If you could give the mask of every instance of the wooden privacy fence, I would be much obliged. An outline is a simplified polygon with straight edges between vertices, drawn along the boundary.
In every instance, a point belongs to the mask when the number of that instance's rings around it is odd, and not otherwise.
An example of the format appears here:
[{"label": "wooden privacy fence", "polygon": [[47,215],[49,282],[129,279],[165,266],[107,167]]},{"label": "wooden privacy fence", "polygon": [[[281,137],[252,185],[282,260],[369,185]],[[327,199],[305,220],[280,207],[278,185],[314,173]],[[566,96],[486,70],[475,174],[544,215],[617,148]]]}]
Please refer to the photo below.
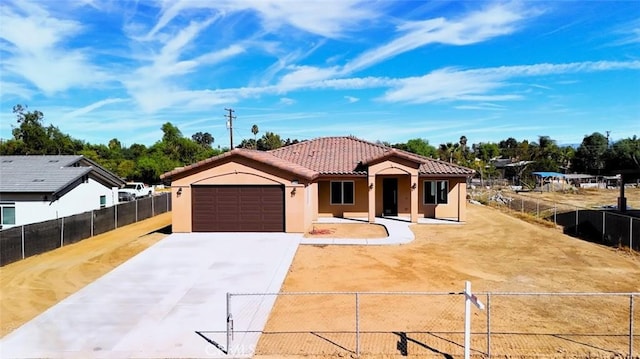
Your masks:
[{"label": "wooden privacy fence", "polygon": [[100,234],[167,212],[171,210],[171,196],[169,192],[157,195],[119,204],[113,206],[47,221],[13,227],[0,231],[0,267],[28,257],[46,252]]}]

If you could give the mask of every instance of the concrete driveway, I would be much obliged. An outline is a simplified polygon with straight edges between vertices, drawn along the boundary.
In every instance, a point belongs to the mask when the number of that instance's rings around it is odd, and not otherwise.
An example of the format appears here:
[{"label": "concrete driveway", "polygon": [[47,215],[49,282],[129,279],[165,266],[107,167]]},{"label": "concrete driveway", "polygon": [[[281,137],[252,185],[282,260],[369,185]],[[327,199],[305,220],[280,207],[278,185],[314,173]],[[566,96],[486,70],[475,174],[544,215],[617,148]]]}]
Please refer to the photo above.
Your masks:
[{"label": "concrete driveway", "polygon": [[[226,292],[278,292],[289,268],[301,239],[301,234],[235,233],[216,234],[206,233],[172,234],[58,304],[3,338],[0,344],[0,358],[29,358],[36,357],[59,358],[143,358],[187,357],[196,358],[227,357],[215,344],[226,345]],[[268,296],[260,299],[258,310],[243,314],[253,327],[263,328],[276,297]],[[258,338],[257,334],[235,339],[233,356],[248,357],[252,355]]]}]

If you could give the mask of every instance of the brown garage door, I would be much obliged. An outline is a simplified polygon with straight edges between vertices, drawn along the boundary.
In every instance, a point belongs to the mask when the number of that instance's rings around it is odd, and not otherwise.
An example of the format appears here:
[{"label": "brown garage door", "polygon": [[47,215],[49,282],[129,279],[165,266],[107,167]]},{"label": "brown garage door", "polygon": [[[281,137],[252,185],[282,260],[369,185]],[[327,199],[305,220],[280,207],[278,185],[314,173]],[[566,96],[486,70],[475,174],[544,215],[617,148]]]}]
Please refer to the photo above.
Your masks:
[{"label": "brown garage door", "polygon": [[192,232],[284,232],[284,190],[283,186],[218,185],[220,186],[192,186]]}]

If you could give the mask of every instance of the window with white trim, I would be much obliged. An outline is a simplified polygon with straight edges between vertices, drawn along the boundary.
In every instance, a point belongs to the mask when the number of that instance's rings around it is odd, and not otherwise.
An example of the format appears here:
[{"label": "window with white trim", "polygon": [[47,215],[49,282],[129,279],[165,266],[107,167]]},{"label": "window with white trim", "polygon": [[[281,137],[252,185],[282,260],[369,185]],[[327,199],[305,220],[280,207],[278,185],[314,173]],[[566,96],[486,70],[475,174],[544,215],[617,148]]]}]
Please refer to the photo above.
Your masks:
[{"label": "window with white trim", "polygon": [[439,180],[437,181],[424,181],[424,204],[447,204],[448,202],[449,183],[448,180]]},{"label": "window with white trim", "polygon": [[353,181],[331,181],[331,205],[351,205],[355,203],[355,190]]},{"label": "window with white trim", "polygon": [[106,195],[101,195],[100,198],[100,208],[105,208],[106,206]]},{"label": "window with white trim", "polygon": [[0,203],[0,213],[1,221],[0,223],[3,225],[13,225],[16,223],[15,208],[15,203]]}]

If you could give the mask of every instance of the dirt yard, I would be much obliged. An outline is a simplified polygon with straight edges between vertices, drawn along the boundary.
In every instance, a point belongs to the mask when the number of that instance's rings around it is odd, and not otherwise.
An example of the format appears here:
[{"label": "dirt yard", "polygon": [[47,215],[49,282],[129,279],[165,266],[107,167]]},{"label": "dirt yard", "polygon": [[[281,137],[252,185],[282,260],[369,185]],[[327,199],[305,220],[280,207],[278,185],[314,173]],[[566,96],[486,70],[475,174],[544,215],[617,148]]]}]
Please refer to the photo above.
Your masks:
[{"label": "dirt yard", "polygon": [[[559,191],[551,192],[520,192],[517,196],[533,199],[539,199],[550,202],[556,202],[583,208],[591,208],[609,205],[617,205],[617,199],[619,196],[619,189],[578,189],[578,192],[563,192]],[[640,209],[640,188],[625,188],[625,196],[627,199],[627,205],[634,209]],[[509,197],[513,193],[509,191]]]},{"label": "dirt yard", "polygon": [[366,223],[341,223],[337,224],[329,223],[318,223],[313,225],[309,231],[303,237],[310,238],[358,238],[362,239],[377,238],[383,238],[389,236],[386,230],[383,226],[377,225],[373,225]]},{"label": "dirt yard", "polygon": [[[468,219],[465,225],[413,225],[416,241],[403,246],[300,246],[282,289],[286,292],[313,291],[395,291],[459,292],[465,280],[472,281],[474,291],[507,292],[640,292],[640,256],[565,236],[560,229],[531,224],[484,206],[468,204]],[[523,353],[540,357],[571,357],[573,352],[579,357],[610,357],[612,352],[624,352],[628,347],[629,297],[586,297],[494,296],[492,302],[492,333],[504,333],[492,335],[492,355],[516,357]],[[460,354],[462,299],[458,296],[369,295],[360,298],[361,337],[361,352],[379,357],[392,357],[411,354],[441,357]],[[322,357],[340,357],[354,353],[355,300],[353,295],[279,296],[257,351],[266,358],[273,354],[308,355]],[[473,331],[486,332],[486,313],[475,311]],[[486,335],[475,335],[474,343],[477,353],[486,352]],[[635,328],[640,327],[640,305],[635,305]],[[640,348],[640,336],[636,328],[636,348]],[[559,340],[558,333],[570,335]]]},{"label": "dirt yard", "polygon": [[166,236],[160,233],[151,233],[171,224],[171,213],[165,213],[155,217],[51,251],[0,267],[0,337],[2,337],[62,300],[108,272]]},{"label": "dirt yard", "polygon": [[[562,234],[562,230],[528,223],[486,206],[468,205],[468,223],[461,225],[413,225],[416,241],[402,246],[300,246],[281,291],[440,292],[461,292],[465,280],[472,280],[474,292],[640,292],[640,256],[576,239]],[[491,297],[491,356],[517,358],[522,354],[540,357],[611,357],[628,349],[629,296],[580,297],[510,296],[496,294]],[[158,233],[150,233],[169,224],[172,216],[168,213],[45,254],[29,258],[0,268],[0,337],[6,334],[164,237]],[[358,297],[361,335],[360,349],[363,357],[390,358],[409,356],[450,358],[460,356],[462,299],[459,294],[435,296],[372,294]],[[279,296],[257,350],[257,358],[348,357],[355,354],[355,299],[353,295]],[[473,310],[474,354],[486,353],[487,311]],[[380,226],[350,227],[324,224],[315,228],[332,231],[324,235],[345,236],[379,230]],[[635,296],[634,318],[636,352],[640,347],[640,296]]]}]

